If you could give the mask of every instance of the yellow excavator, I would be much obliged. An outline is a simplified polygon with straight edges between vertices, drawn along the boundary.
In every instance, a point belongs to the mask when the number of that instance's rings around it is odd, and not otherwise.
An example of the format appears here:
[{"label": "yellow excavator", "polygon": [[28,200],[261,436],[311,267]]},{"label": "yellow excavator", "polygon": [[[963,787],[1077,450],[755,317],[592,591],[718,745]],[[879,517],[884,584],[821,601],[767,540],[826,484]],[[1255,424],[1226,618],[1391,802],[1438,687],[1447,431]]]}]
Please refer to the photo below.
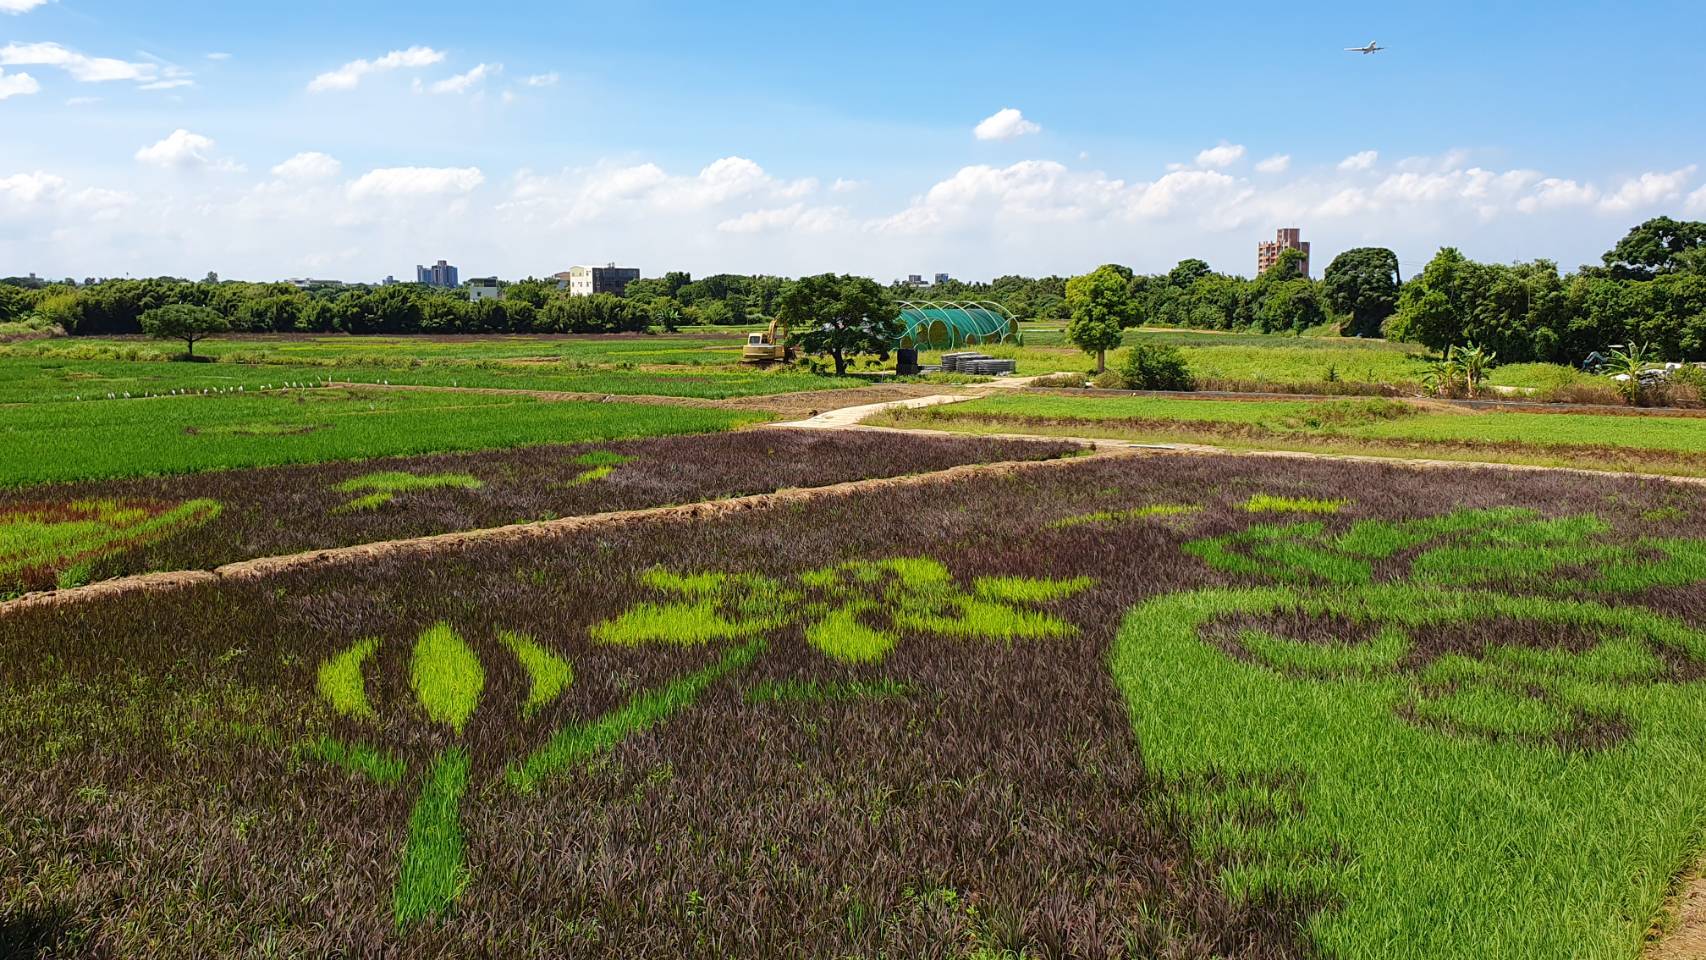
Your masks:
[{"label": "yellow excavator", "polygon": [[758,365],[786,362],[792,359],[792,350],[786,346],[787,328],[778,321],[772,320],[769,325],[767,331],[750,333],[741,358],[742,363]]}]

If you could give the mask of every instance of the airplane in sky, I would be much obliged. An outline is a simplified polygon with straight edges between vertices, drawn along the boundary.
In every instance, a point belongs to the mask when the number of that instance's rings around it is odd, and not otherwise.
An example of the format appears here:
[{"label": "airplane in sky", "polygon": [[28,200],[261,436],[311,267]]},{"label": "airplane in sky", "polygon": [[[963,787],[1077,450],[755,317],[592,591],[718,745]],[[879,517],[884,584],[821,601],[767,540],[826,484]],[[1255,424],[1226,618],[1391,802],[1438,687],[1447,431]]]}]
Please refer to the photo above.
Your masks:
[{"label": "airplane in sky", "polygon": [[1371,41],[1366,46],[1345,48],[1346,52],[1358,52],[1366,55],[1382,51],[1388,49],[1379,45],[1377,41]]}]

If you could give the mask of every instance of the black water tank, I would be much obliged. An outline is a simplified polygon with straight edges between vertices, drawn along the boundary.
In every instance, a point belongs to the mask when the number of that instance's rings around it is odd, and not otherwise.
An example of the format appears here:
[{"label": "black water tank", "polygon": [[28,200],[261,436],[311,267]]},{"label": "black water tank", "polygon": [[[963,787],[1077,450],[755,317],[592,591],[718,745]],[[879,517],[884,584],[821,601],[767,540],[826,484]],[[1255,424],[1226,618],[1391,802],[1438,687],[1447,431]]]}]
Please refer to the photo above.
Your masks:
[{"label": "black water tank", "polygon": [[897,374],[903,376],[910,376],[919,374],[918,353],[915,348],[901,348],[896,351]]}]

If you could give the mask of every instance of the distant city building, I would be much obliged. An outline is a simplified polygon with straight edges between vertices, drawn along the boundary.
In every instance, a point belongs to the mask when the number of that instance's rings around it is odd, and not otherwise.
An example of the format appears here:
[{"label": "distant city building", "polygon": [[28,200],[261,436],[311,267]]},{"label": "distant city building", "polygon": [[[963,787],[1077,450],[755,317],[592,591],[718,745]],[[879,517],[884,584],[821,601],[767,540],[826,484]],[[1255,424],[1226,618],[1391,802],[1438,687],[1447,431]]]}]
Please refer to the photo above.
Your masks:
[{"label": "distant city building", "polygon": [[459,286],[457,268],[441,259],[431,267],[417,265],[417,282],[426,285],[443,288],[455,288]]},{"label": "distant city building", "polygon": [[920,274],[911,274],[904,280],[899,280],[895,281],[895,285],[919,289],[925,288],[929,285]]},{"label": "distant city building", "polygon": [[949,274],[944,272],[939,272],[934,275],[934,284],[939,285],[948,283],[951,279]]},{"label": "distant city building", "polygon": [[488,277],[472,278],[465,284],[471,303],[489,299],[498,299],[501,295],[497,277]]},{"label": "distant city building", "polygon": [[309,278],[288,278],[283,282],[299,289],[322,288],[340,288],[348,285],[344,281]]},{"label": "distant city building", "polygon": [[1283,251],[1293,249],[1301,251],[1305,258],[1299,263],[1300,275],[1306,278],[1310,276],[1309,256],[1310,244],[1300,240],[1300,228],[1292,227],[1278,229],[1275,241],[1263,241],[1258,243],[1257,274],[1265,272],[1278,262]]},{"label": "distant city building", "polygon": [[623,295],[628,284],[640,278],[640,270],[636,268],[619,267],[612,263],[603,266],[576,266],[553,276],[563,283],[571,296],[587,296],[603,293]]},{"label": "distant city building", "polygon": [[381,283],[381,286],[386,286],[395,285],[397,282],[394,275],[387,275]]}]

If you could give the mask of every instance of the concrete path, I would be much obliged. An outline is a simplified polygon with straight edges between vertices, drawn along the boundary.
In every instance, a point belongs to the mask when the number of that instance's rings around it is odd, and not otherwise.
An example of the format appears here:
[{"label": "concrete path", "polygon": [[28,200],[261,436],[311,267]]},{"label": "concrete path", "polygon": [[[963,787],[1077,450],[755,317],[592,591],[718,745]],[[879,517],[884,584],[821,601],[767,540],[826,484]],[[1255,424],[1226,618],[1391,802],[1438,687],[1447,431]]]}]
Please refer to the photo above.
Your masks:
[{"label": "concrete path", "polygon": [[805,429],[843,429],[858,426],[864,420],[878,413],[893,409],[913,409],[944,404],[963,402],[988,396],[995,391],[1021,389],[1050,374],[1033,376],[998,378],[988,383],[969,385],[960,393],[940,394],[846,407],[828,411],[806,419],[765,425],[770,428]]}]

